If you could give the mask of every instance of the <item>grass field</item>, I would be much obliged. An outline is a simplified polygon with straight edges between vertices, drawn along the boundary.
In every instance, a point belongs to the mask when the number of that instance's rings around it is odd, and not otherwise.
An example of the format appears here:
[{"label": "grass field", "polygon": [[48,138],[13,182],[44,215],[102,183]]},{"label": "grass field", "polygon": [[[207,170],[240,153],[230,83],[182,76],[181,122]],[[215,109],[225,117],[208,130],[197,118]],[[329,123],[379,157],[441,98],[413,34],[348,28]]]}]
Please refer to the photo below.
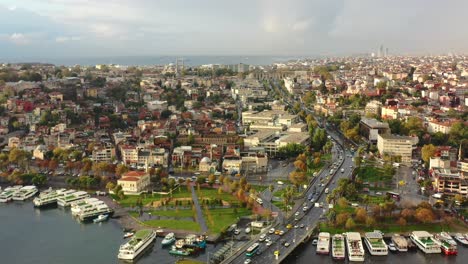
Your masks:
[{"label": "grass field", "polygon": [[[194,217],[195,214],[193,210],[175,210],[171,209],[173,210],[157,210],[147,211],[145,212],[149,213],[154,216],[177,217]],[[136,212],[131,212],[134,213],[137,215],[139,214]]]},{"label": "grass field", "polygon": [[236,214],[233,208],[222,209],[212,209],[208,210],[204,209],[203,210],[205,220],[211,233],[219,233],[224,230],[231,225],[237,222],[239,217],[251,215],[252,214],[251,210],[244,208],[236,208],[237,212]]},{"label": "grass field", "polygon": [[148,221],[143,221],[143,225],[144,224],[151,227],[164,228],[178,230],[182,230],[200,232],[200,227],[198,223],[193,221],[175,220],[146,220]]},{"label": "grass field", "polygon": [[392,179],[393,175],[387,175],[385,174],[383,169],[371,166],[361,166],[358,170],[357,174],[360,179],[364,182],[370,182],[368,183],[379,182],[390,183]]}]

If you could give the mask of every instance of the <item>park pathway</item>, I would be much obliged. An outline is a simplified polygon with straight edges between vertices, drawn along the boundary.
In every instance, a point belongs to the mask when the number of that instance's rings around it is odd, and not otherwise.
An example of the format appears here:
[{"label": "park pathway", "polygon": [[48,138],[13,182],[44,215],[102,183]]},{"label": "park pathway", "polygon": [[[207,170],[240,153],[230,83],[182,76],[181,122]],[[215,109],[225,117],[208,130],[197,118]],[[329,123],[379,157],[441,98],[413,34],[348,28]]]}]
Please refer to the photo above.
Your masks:
[{"label": "park pathway", "polygon": [[196,192],[194,188],[194,185],[191,186],[192,198],[196,209],[197,215],[197,220],[200,226],[201,230],[202,233],[206,233],[208,230],[203,214]]}]

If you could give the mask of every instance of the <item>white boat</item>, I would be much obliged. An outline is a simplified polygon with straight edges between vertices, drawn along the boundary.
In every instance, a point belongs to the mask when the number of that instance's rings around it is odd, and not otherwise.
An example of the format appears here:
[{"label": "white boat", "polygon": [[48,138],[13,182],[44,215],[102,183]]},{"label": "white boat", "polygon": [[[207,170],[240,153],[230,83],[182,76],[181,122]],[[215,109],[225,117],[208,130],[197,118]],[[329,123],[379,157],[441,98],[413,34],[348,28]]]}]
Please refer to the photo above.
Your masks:
[{"label": "white boat", "polygon": [[346,242],[348,253],[348,257],[349,261],[364,261],[364,254],[365,254],[360,234],[357,232],[347,232],[346,235]]},{"label": "white boat", "polygon": [[388,250],[392,252],[397,252],[398,250],[395,244],[391,242],[391,243],[388,244]]},{"label": "white boat", "polygon": [[0,194],[0,202],[4,203],[7,202],[11,201],[13,198],[14,194],[22,188],[22,186],[18,185],[16,186],[14,186],[5,188],[3,192],[1,193]]},{"label": "white boat", "polygon": [[456,242],[449,234],[445,232],[443,232],[435,234],[433,239],[435,243],[439,245],[443,254],[448,255],[457,255],[458,251]]},{"label": "white boat", "polygon": [[318,241],[316,251],[317,254],[329,254],[330,248],[330,234],[326,232],[320,232],[318,236]]},{"label": "white boat", "polygon": [[151,244],[156,237],[156,233],[152,230],[139,230],[134,235],[131,240],[120,246],[118,257],[119,259],[128,260],[133,260]]},{"label": "white boat", "polygon": [[457,233],[453,235],[454,239],[464,246],[468,246],[468,241],[463,234],[459,233]]},{"label": "white boat", "polygon": [[30,186],[25,186],[20,189],[14,194],[12,199],[16,201],[23,201],[28,199],[32,197],[38,193],[38,191],[37,187],[33,185],[28,185]]},{"label": "white boat", "polygon": [[100,215],[92,221],[95,223],[97,223],[105,221],[108,219],[108,215]]},{"label": "white boat", "polygon": [[111,216],[113,215],[114,211],[110,208],[104,203],[102,204],[98,204],[91,206],[93,207],[83,209],[78,215],[77,213],[79,220],[83,222],[90,221],[102,214],[105,214]]},{"label": "white boat", "polygon": [[394,234],[391,239],[392,243],[395,245],[396,249],[400,252],[407,252],[408,250],[408,244],[406,238],[397,234]]},{"label": "white boat", "polygon": [[175,235],[174,233],[170,233],[168,234],[164,237],[164,238],[161,243],[163,245],[161,246],[166,246],[170,245],[175,242],[176,238],[175,239]]},{"label": "white boat", "polygon": [[58,190],[53,190],[46,193],[41,192],[39,196],[33,199],[33,203],[35,207],[44,207],[54,205],[58,204],[57,203],[57,199],[61,197],[69,195],[76,192],[77,191],[73,190],[60,189]]},{"label": "white boat", "polygon": [[133,232],[128,232],[126,233],[125,233],[123,237],[124,239],[132,237],[134,234]]},{"label": "white boat", "polygon": [[84,199],[90,197],[90,196],[87,192],[83,191],[78,191],[71,194],[64,196],[60,197],[57,199],[57,203],[59,206],[66,207],[70,206],[72,202]]},{"label": "white boat", "polygon": [[370,254],[373,255],[377,256],[388,255],[388,251],[387,246],[380,232],[368,232],[366,233],[365,234],[364,241],[368,249]]},{"label": "white boat", "polygon": [[343,236],[339,234],[335,234],[332,238],[332,255],[333,259],[344,259],[345,257],[345,245],[344,238]]},{"label": "white boat", "polygon": [[70,206],[73,217],[79,214],[86,209],[91,208],[95,205],[104,204],[106,204],[104,202],[96,198],[85,198],[87,199],[80,200],[73,202]]},{"label": "white boat", "polygon": [[410,236],[410,238],[416,245],[420,250],[427,254],[434,253],[441,253],[441,249],[439,245],[434,242],[433,235],[432,235],[426,231],[413,231]]}]

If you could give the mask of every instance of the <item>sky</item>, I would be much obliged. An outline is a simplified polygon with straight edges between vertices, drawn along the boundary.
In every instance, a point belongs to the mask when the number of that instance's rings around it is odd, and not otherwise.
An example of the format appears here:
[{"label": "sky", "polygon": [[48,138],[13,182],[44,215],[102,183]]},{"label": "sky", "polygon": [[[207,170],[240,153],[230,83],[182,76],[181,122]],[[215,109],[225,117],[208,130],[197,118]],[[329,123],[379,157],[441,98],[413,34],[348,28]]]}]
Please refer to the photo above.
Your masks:
[{"label": "sky", "polygon": [[255,0],[64,0],[0,0],[0,58],[18,59],[39,57],[44,58],[110,56],[179,55],[275,55],[292,56],[343,55],[376,52],[380,45],[388,47],[390,54],[466,53],[468,49],[468,33],[466,19],[468,0]]}]

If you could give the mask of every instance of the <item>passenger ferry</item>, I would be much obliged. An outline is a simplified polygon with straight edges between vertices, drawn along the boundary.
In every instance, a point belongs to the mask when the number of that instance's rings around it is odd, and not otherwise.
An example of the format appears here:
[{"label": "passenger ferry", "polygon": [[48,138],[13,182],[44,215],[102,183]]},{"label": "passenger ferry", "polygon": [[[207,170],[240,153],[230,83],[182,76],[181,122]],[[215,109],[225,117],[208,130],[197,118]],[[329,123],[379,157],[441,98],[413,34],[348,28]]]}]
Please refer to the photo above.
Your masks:
[{"label": "passenger ferry", "polygon": [[333,259],[337,259],[340,260],[345,258],[345,244],[343,235],[338,234],[334,234],[332,238],[332,255]]},{"label": "passenger ferry", "polygon": [[37,197],[33,199],[33,203],[35,207],[39,207],[53,206],[57,205],[57,199],[61,197],[69,195],[76,192],[77,191],[73,190],[60,189],[58,190],[53,190],[46,193],[40,193],[39,197]]},{"label": "passenger ferry", "polygon": [[441,249],[439,245],[434,242],[433,235],[432,235],[426,231],[413,231],[410,236],[410,238],[416,245],[420,250],[427,254],[436,253],[441,253]]},{"label": "passenger ferry", "polygon": [[28,199],[32,197],[38,193],[38,191],[37,187],[33,185],[28,185],[30,186],[25,186],[20,189],[16,192],[14,194],[12,199],[16,201],[23,201]]},{"label": "passenger ferry", "polygon": [[364,261],[364,254],[365,254],[360,234],[357,232],[347,232],[346,235],[346,242],[348,253],[348,257],[349,261]]},{"label": "passenger ferry", "polygon": [[83,210],[77,215],[80,221],[84,222],[92,220],[100,215],[107,215],[112,216],[114,212],[115,211],[110,208],[104,203],[102,204],[97,204]]},{"label": "passenger ferry", "polygon": [[21,189],[23,187],[20,185],[16,185],[18,186],[14,186],[5,188],[3,192],[1,193],[0,194],[0,202],[4,203],[8,202],[12,200],[15,193]]},{"label": "passenger ferry", "polygon": [[366,232],[365,235],[364,241],[371,255],[379,256],[388,255],[388,249],[386,244],[383,239],[382,234],[378,232]]},{"label": "passenger ferry", "polygon": [[398,234],[394,234],[391,239],[392,243],[395,245],[396,249],[400,252],[407,252],[408,250],[408,245],[407,240],[405,237],[401,236]]},{"label": "passenger ferry", "polygon": [[156,237],[156,232],[152,230],[144,229],[146,230],[140,230],[135,233],[131,240],[124,244],[120,246],[118,257],[119,259],[128,260],[133,260],[142,252],[153,242]]},{"label": "passenger ferry", "polygon": [[70,206],[72,202],[84,199],[90,197],[90,196],[87,192],[83,191],[78,191],[71,194],[64,196],[60,197],[57,199],[57,203],[59,206],[66,207]]},{"label": "passenger ferry", "polygon": [[92,208],[94,205],[105,204],[104,202],[96,198],[86,198],[88,199],[79,200],[72,203],[71,204],[70,208],[71,208],[72,215],[75,216],[77,215],[84,210],[90,208]]},{"label": "passenger ferry", "polygon": [[328,255],[330,250],[330,234],[326,232],[323,232],[319,233],[317,246],[316,253],[319,254],[324,254]]}]

